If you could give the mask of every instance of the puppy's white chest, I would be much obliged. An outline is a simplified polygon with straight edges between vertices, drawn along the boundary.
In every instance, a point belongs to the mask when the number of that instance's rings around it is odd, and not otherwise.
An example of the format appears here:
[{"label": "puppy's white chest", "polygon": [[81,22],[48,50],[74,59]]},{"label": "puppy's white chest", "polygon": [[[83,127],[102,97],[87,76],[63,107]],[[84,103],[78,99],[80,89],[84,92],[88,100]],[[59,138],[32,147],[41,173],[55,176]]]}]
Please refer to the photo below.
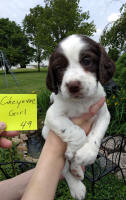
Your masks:
[{"label": "puppy's white chest", "polygon": [[65,110],[66,110],[66,115],[69,117],[77,117],[84,113],[87,113],[89,108],[89,105],[86,104],[86,105],[83,103],[77,103],[79,104],[75,103],[71,102],[73,103],[68,103]]}]

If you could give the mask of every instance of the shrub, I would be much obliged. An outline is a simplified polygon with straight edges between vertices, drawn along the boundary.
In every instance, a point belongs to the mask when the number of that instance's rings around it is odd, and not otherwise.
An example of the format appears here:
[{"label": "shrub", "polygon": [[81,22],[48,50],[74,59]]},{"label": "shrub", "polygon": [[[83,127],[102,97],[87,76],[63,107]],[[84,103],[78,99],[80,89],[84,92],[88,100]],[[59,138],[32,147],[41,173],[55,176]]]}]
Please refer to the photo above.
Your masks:
[{"label": "shrub", "polygon": [[37,98],[38,112],[38,117],[42,117],[44,119],[46,112],[49,106],[50,97],[50,93],[49,90],[45,89],[42,89],[40,93],[39,93]]},{"label": "shrub", "polygon": [[115,77],[118,83],[125,88],[126,86],[126,53],[125,53],[121,56],[120,57],[116,63],[116,72]]},{"label": "shrub", "polygon": [[107,97],[107,102],[108,108],[110,112],[111,116],[111,122],[108,129],[107,134],[111,135],[118,134],[126,134],[126,122],[125,124],[126,120],[126,90],[124,89],[120,89],[122,90],[118,91],[116,96],[112,94],[108,99]]},{"label": "shrub", "polygon": [[[9,176],[10,177],[14,177],[14,176],[19,174],[20,173],[21,173],[18,166],[16,166],[13,164],[13,160],[22,160],[22,156],[18,153],[16,147],[16,143],[13,143],[13,144],[12,148],[8,149],[4,149],[0,148],[0,163],[4,163],[4,164],[9,162],[12,164],[4,165],[1,166]],[[5,177],[1,170],[0,171],[0,181],[5,179]]]},{"label": "shrub", "polygon": [[119,57],[119,50],[115,48],[109,48],[109,50],[108,54],[113,61],[117,61]]}]

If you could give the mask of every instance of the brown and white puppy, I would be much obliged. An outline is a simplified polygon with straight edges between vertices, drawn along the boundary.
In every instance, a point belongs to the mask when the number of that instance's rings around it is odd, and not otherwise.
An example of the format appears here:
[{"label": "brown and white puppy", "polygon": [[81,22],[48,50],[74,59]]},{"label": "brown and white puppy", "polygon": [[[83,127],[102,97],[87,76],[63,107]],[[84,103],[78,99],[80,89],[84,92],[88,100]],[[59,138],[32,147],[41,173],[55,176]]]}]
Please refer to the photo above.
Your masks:
[{"label": "brown and white puppy", "polygon": [[[45,120],[45,125],[42,131],[42,136],[46,139],[47,136],[50,129],[54,131],[64,142],[67,142],[67,149],[65,154],[67,159],[63,172],[64,177],[65,177],[71,191],[71,195],[75,198],[79,200],[83,199],[85,197],[86,189],[83,183],[73,175],[70,171],[70,167],[77,170],[79,175],[80,175],[80,179],[84,179],[84,175],[80,165],[87,165],[92,164],[95,160],[97,156],[101,142],[102,138],[103,138],[110,121],[110,116],[105,102],[103,106],[98,112],[91,120],[93,121],[93,125],[91,131],[87,137],[83,129],[76,125],[71,122],[70,118],[79,116],[84,113],[88,112],[89,107],[93,104],[97,102],[102,96],[106,96],[102,85],[112,78],[113,74],[115,70],[115,66],[112,60],[108,56],[103,47],[102,48],[99,44],[85,36],[79,35],[71,35],[61,41],[53,53],[50,58],[47,79],[47,85],[48,89],[54,93],[54,103],[50,107],[47,112]],[[68,160],[71,160],[71,166],[69,166]]]}]

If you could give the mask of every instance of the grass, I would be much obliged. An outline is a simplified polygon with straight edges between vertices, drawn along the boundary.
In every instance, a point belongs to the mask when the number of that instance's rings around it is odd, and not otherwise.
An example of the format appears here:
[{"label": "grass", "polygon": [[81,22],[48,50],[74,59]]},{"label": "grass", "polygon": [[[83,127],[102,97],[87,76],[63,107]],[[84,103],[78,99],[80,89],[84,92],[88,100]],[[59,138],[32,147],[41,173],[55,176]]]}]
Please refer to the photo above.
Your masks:
[{"label": "grass", "polygon": [[[29,94],[33,92],[38,93],[40,93],[42,87],[44,91],[45,89],[45,80],[47,72],[47,69],[43,69],[41,72],[37,72],[37,70],[32,70],[23,69],[19,70],[15,70],[14,72],[14,76],[15,76],[18,83],[18,87],[16,84],[16,83],[13,78],[11,74],[7,74],[7,78],[5,79],[4,73],[0,72],[0,93],[3,94],[7,93],[10,94],[21,94],[25,93]],[[6,80],[8,83],[8,88],[6,85]]]}]

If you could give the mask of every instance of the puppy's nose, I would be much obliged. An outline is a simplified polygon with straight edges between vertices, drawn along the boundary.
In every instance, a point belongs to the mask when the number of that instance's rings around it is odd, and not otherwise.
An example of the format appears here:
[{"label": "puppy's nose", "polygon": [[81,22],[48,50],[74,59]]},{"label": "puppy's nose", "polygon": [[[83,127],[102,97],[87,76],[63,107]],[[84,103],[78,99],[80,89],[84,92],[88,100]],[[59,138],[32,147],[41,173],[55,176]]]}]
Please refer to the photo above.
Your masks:
[{"label": "puppy's nose", "polygon": [[67,87],[70,93],[78,93],[80,91],[81,87],[81,82],[79,81],[70,81],[70,82],[66,84]]}]

